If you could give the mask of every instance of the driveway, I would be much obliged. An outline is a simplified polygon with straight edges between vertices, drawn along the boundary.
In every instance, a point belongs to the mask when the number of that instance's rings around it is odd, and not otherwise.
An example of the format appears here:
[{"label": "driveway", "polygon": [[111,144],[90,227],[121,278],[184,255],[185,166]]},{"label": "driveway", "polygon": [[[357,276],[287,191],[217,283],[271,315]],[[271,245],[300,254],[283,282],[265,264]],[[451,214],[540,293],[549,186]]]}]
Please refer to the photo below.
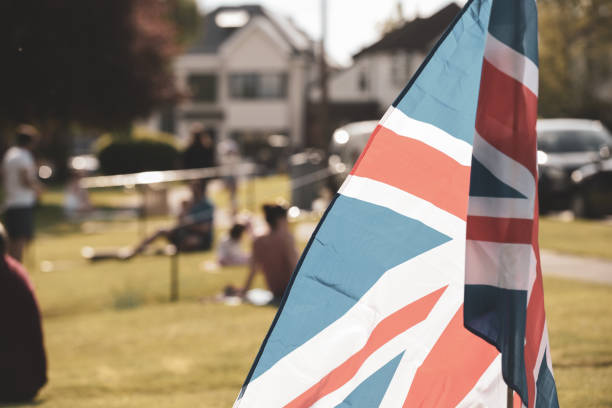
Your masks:
[{"label": "driveway", "polygon": [[546,275],[563,277],[568,278],[612,285],[612,261],[602,260],[602,259],[574,256],[545,250],[541,250],[541,260],[543,272]]}]

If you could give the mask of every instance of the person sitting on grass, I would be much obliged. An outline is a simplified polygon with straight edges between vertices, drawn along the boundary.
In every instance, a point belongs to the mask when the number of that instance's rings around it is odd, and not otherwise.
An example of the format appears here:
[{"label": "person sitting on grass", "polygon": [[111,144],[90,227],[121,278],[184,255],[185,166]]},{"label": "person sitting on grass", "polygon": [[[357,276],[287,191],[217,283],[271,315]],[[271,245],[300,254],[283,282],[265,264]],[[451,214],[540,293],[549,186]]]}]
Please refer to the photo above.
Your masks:
[{"label": "person sitting on grass", "polygon": [[17,403],[31,401],[47,381],[47,367],[39,307],[36,300],[33,287],[27,275],[25,268],[16,260],[7,254],[7,238],[4,228],[0,223],[0,403]]},{"label": "person sitting on grass", "polygon": [[268,233],[255,239],[253,243],[249,274],[243,287],[238,289],[228,285],[225,291],[226,295],[244,297],[249,289],[258,270],[262,271],[268,288],[274,297],[271,303],[279,304],[291,278],[293,271],[297,264],[298,256],[293,237],[289,229],[287,214],[287,209],[282,206],[266,204],[263,209],[269,229]]},{"label": "person sitting on grass", "polygon": [[192,198],[190,202],[186,202],[179,217],[178,224],[169,229],[161,229],[145,239],[135,248],[121,251],[120,256],[123,259],[129,259],[142,252],[148,248],[148,246],[160,237],[166,238],[178,251],[185,252],[211,250],[213,241],[213,220],[214,206],[208,199],[206,195],[206,183],[201,181],[191,183]]},{"label": "person sitting on grass", "polygon": [[219,245],[217,252],[219,265],[224,266],[236,266],[248,264],[250,257],[242,249],[240,246],[241,239],[244,233],[249,228],[248,225],[237,223],[232,226],[229,232],[229,234]]},{"label": "person sitting on grass", "polygon": [[153,242],[160,238],[165,238],[171,245],[171,252],[179,251],[186,252],[204,250],[210,250],[213,242],[213,225],[214,205],[206,198],[206,185],[201,180],[191,183],[192,199],[184,204],[176,225],[171,228],[161,229],[143,240],[140,244],[132,248],[128,247],[122,248],[118,251],[100,253],[89,247],[84,247],[81,252],[84,257],[92,261],[111,259],[119,259],[126,260],[130,259],[146,250]]}]

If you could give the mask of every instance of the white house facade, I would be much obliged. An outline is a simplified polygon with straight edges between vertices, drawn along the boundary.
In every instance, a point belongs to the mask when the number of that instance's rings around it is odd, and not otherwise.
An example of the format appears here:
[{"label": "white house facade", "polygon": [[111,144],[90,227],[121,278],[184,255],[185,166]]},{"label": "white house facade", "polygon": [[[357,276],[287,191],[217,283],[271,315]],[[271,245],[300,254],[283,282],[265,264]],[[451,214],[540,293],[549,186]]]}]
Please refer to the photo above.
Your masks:
[{"label": "white house facade", "polygon": [[[378,41],[353,56],[353,65],[334,74],[329,80],[329,98],[332,103],[359,102],[374,102],[378,104],[380,110],[384,111],[394,100],[417,70],[435,43],[460,10],[458,4],[452,3],[427,18],[417,18],[386,34]],[[316,90],[310,95],[314,98],[319,97]]]},{"label": "white house facade", "polygon": [[237,7],[220,7],[204,17],[202,35],[187,53],[178,57],[174,64],[174,70],[179,89],[189,97],[169,111],[158,114],[152,119],[152,125],[175,134],[182,140],[188,140],[190,127],[196,122],[213,131],[218,141],[230,137],[240,144],[263,143],[271,135],[285,135],[292,145],[301,145],[304,137],[304,121],[307,97],[307,83],[314,66],[313,42],[289,21],[275,15],[260,6],[241,6]]}]

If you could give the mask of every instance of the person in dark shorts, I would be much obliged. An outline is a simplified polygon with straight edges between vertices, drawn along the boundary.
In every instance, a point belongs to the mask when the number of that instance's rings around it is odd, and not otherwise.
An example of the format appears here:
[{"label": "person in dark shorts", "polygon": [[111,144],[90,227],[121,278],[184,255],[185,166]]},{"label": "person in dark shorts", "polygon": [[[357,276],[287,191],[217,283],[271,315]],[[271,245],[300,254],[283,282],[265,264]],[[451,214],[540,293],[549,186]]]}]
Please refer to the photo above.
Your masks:
[{"label": "person in dark shorts", "polygon": [[182,161],[184,169],[188,169],[212,167],[216,164],[214,135],[212,129],[205,129],[201,124],[197,123],[192,126],[190,131],[191,135],[191,142],[183,153]]},{"label": "person in dark shorts", "polygon": [[192,196],[192,200],[184,205],[183,211],[179,218],[178,224],[171,228],[167,229],[161,229],[145,239],[138,245],[132,249],[128,248],[121,251],[117,254],[118,258],[127,260],[144,251],[152,243],[161,237],[165,238],[178,250],[184,252],[204,250],[208,250],[212,248],[213,240],[213,224],[214,206],[206,196],[206,184],[201,181],[191,183]]},{"label": "person in dark shorts", "polygon": [[6,253],[7,247],[7,239],[4,229],[0,223],[0,404],[26,402],[32,400],[47,381],[47,364],[39,309],[31,282],[25,269],[20,263]]},{"label": "person in dark shorts", "polygon": [[2,169],[5,198],[4,207],[4,221],[9,238],[8,247],[8,253],[18,261],[22,261],[24,249],[34,236],[34,207],[43,188],[37,179],[36,165],[32,153],[39,136],[38,131],[30,125],[20,125],[16,132],[16,144],[7,150],[2,162]]}]

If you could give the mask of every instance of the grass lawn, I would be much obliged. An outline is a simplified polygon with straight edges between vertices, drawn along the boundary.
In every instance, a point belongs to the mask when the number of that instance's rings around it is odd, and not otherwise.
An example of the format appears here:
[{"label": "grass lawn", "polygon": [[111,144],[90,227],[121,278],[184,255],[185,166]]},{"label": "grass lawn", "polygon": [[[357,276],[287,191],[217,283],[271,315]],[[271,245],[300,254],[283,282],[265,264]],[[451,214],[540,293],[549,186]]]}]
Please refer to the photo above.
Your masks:
[{"label": "grass lawn", "polygon": [[544,248],[561,252],[582,256],[588,256],[608,259],[612,260],[612,222],[608,222],[585,220],[576,220],[568,222],[544,217],[540,219],[540,246]]},{"label": "grass lawn", "polygon": [[[273,308],[257,308],[243,305],[234,307],[200,302],[200,298],[216,294],[228,283],[240,284],[247,273],[244,268],[229,268],[222,271],[207,271],[203,264],[213,260],[213,253],[180,255],[180,302],[169,303],[169,259],[161,256],[138,257],[128,262],[110,261],[90,264],[80,258],[79,251],[82,246],[116,246],[132,244],[139,238],[137,222],[103,222],[96,233],[84,234],[77,225],[57,222],[59,194],[51,193],[41,214],[43,224],[35,248],[36,264],[29,265],[43,312],[49,367],[49,382],[32,406],[48,408],[83,407],[174,407],[228,407],[232,405],[275,313]],[[612,313],[611,309],[612,286],[597,285],[559,279],[545,278],[545,294],[553,362],[562,407],[612,407]],[[258,181],[255,199],[257,203],[279,197],[287,198],[288,182],[281,177]],[[563,234],[564,228],[590,228],[590,224],[570,223],[542,220],[542,242]],[[108,195],[118,192],[93,194],[96,203],[113,203]],[[150,230],[169,221],[157,218],[149,224]],[[219,206],[228,200],[221,192],[213,197]],[[48,272],[41,272],[36,266],[42,261],[49,262]],[[595,241],[602,237],[593,233],[584,236]],[[557,226],[561,232],[546,234]]]}]

